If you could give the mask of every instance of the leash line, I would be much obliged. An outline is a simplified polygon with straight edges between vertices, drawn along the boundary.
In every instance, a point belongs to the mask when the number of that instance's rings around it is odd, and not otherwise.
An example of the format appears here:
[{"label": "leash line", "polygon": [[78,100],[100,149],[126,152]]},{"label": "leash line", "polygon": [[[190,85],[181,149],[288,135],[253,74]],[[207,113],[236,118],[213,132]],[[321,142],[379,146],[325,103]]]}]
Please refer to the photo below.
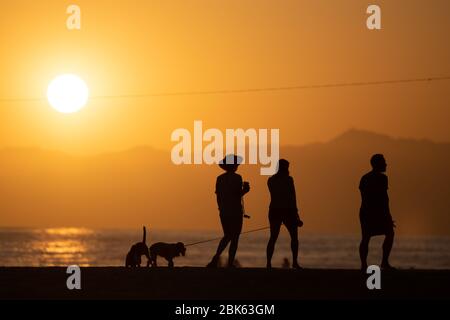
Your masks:
[{"label": "leash line", "polygon": [[[215,241],[222,239],[224,237],[219,237],[211,239],[205,240],[204,240],[192,243],[185,245],[185,247],[192,246],[204,243]],[[270,226],[266,226],[266,227],[259,228],[250,230],[243,232],[240,233],[240,235],[257,232],[260,231],[268,229],[270,229]]]}]

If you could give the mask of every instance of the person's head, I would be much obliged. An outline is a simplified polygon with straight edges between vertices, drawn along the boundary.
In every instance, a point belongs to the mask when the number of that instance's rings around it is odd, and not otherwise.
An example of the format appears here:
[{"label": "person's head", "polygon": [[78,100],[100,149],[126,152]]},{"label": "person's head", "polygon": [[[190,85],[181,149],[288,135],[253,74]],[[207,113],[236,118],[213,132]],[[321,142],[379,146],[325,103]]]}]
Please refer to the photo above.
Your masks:
[{"label": "person's head", "polygon": [[376,154],[372,156],[370,162],[372,167],[374,171],[381,172],[385,172],[386,170],[387,164],[385,159],[383,155],[381,154]]},{"label": "person's head", "polygon": [[219,162],[219,167],[226,171],[227,172],[236,172],[238,168],[238,167],[242,162],[243,158],[239,156],[232,154],[225,156],[225,158]]},{"label": "person's head", "polygon": [[277,173],[280,174],[285,174],[289,175],[289,162],[285,159],[280,159],[278,162],[278,169]]}]

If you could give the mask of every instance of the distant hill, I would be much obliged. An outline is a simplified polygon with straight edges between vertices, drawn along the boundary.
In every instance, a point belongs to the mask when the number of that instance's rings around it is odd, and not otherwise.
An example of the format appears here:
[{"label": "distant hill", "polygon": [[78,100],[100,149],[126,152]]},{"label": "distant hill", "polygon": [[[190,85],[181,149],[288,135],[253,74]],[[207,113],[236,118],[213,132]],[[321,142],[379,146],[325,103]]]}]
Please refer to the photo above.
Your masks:
[{"label": "distant hill", "polygon": [[[17,149],[11,148],[0,151],[0,226],[34,226],[139,227],[143,224],[156,228],[181,229],[219,229],[218,215],[215,201],[214,188],[216,176],[223,172],[216,166],[176,166],[171,163],[169,153],[148,147],[140,147],[125,151],[92,156],[78,157],[58,152],[35,149]],[[328,142],[297,146],[281,147],[281,156],[291,161],[291,172],[295,179],[301,213],[305,224],[303,231],[317,233],[359,233],[358,209],[360,200],[358,185],[360,177],[370,169],[369,158],[374,153],[384,153],[387,159],[392,212],[398,226],[397,233],[414,235],[427,234],[437,234],[450,235],[450,144],[436,143],[424,140],[400,139],[359,130],[350,130]],[[269,196],[266,185],[267,177],[259,176],[259,166],[244,166],[238,171],[250,182],[252,190],[245,199],[246,209],[253,219],[246,221],[246,228],[256,228],[267,224],[267,210]]]}]

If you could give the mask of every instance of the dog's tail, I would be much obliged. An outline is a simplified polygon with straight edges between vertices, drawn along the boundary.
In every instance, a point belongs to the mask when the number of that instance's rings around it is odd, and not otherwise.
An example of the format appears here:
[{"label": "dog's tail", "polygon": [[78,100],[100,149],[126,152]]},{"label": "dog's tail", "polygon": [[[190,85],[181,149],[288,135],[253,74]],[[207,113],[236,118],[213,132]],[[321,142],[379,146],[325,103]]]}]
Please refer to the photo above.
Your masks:
[{"label": "dog's tail", "polygon": [[146,228],[147,227],[143,226],[143,238],[142,242],[145,243],[146,243]]}]

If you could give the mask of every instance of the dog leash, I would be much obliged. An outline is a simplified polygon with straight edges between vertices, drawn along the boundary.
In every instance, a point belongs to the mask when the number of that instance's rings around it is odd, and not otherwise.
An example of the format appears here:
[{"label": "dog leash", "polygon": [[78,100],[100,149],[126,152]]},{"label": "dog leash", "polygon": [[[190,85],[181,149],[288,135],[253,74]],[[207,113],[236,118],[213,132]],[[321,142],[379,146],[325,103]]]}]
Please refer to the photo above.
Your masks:
[{"label": "dog leash", "polygon": [[[192,246],[204,243],[220,240],[222,239],[222,237],[218,237],[218,238],[209,239],[187,244],[185,247]],[[249,230],[250,231],[241,232],[240,235],[245,234],[252,233],[268,229],[271,227],[267,226],[261,228]]]}]

